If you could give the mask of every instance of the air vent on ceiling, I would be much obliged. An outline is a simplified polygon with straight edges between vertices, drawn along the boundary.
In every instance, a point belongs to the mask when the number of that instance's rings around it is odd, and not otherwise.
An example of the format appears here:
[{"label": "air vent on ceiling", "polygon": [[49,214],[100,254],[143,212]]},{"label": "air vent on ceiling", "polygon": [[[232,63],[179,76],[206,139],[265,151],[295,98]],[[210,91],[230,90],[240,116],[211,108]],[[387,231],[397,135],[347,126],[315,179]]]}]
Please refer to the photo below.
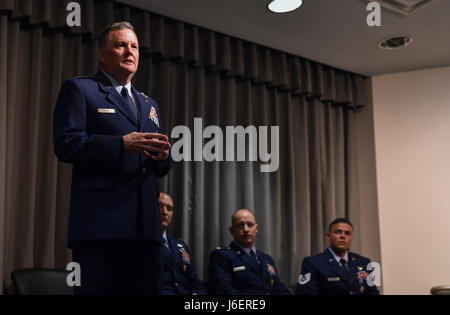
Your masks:
[{"label": "air vent on ceiling", "polygon": [[408,15],[415,13],[420,10],[433,3],[439,0],[379,0],[375,2],[378,2],[382,6],[388,9],[401,14]]}]

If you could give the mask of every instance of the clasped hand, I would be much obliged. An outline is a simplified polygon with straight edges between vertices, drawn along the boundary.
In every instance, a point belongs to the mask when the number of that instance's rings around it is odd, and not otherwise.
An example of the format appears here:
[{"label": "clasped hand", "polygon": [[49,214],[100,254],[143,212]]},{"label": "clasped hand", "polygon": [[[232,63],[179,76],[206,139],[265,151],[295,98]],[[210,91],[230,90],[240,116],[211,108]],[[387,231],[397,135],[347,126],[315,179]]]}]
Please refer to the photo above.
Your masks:
[{"label": "clasped hand", "polygon": [[148,133],[134,132],[123,136],[123,140],[124,146],[125,151],[132,152],[157,160],[164,160],[168,158],[171,145],[170,144],[167,136],[163,134],[157,133]]}]

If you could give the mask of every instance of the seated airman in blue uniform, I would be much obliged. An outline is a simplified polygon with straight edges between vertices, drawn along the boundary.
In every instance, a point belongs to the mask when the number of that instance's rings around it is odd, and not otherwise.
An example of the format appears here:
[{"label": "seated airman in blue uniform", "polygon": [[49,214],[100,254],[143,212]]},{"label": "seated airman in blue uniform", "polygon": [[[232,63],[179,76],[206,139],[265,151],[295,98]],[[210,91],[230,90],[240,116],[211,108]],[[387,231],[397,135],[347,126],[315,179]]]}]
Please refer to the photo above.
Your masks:
[{"label": "seated airman in blue uniform", "polygon": [[249,210],[244,209],[240,209],[233,214],[231,227],[229,229],[234,239],[230,246],[225,248],[218,248],[211,253],[208,282],[208,291],[210,294],[221,295],[289,295],[290,293],[279,277],[275,265],[274,260],[268,255],[255,249],[255,238],[258,232],[258,224],[256,224],[254,216]]},{"label": "seated airman in blue uniform", "polygon": [[374,282],[369,279],[369,273],[374,271],[367,268],[370,262],[369,259],[349,251],[353,238],[353,227],[350,221],[344,218],[339,218],[330,223],[327,235],[330,246],[322,253],[313,256],[307,257],[303,260],[302,268],[297,285],[296,293],[300,295],[378,295],[379,292]]},{"label": "seated airman in blue uniform", "polygon": [[162,252],[163,262],[163,266],[162,287],[161,294],[166,295],[205,295],[207,292],[205,286],[199,278],[187,244],[182,241],[167,235],[167,229],[173,217],[173,200],[168,194],[160,193],[159,200],[162,226],[164,231],[162,236],[163,240],[163,248]]}]

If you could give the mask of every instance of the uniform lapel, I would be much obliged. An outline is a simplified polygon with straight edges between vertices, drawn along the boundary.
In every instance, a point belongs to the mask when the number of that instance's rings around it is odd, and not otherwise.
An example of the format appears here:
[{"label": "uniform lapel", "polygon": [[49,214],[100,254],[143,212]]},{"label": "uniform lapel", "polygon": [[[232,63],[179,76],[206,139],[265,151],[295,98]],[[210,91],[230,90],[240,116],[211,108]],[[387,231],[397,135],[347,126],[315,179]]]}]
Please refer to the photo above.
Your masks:
[{"label": "uniform lapel", "polygon": [[260,274],[261,274],[261,267],[252,257],[247,254],[237,245],[233,242],[230,244],[230,248],[231,248],[237,251],[238,253],[239,258],[243,261],[245,265],[249,266],[255,273]]},{"label": "uniform lapel", "polygon": [[137,127],[138,123],[132,110],[129,105],[117,91],[109,81],[103,74],[100,70],[96,75],[98,82],[99,88],[102,92],[106,94],[106,99],[111,103],[134,124],[135,124]]},{"label": "uniform lapel", "polygon": [[142,126],[146,124],[147,123],[153,124],[157,129],[157,130],[161,130],[161,128],[159,122],[159,116],[155,108],[152,104],[151,98],[136,89],[132,86],[132,90],[140,106],[141,110],[141,118]]},{"label": "uniform lapel", "polygon": [[265,260],[264,256],[259,252],[258,251],[258,256],[260,261],[260,265],[261,273],[263,274],[263,278],[266,279],[270,277],[269,273],[268,275],[267,262]]},{"label": "uniform lapel", "polygon": [[165,245],[163,245],[162,254],[164,258],[164,260],[168,265],[172,267],[174,264],[174,258],[173,253],[172,253],[167,249]]},{"label": "uniform lapel", "polygon": [[340,265],[339,262],[336,261],[331,253],[328,248],[325,250],[325,254],[328,260],[328,263],[330,267],[330,269],[334,271],[341,279],[343,281],[348,284],[348,272],[343,269]]},{"label": "uniform lapel", "polygon": [[172,255],[174,259],[174,264],[181,262],[181,258],[180,247],[176,245],[178,244],[177,239],[169,237],[169,243],[171,247],[172,253]]},{"label": "uniform lapel", "polygon": [[170,250],[163,244],[162,253],[165,258],[165,259],[170,266],[172,266],[175,264],[176,254],[175,250],[172,243],[172,239],[168,236],[167,235],[168,243]]},{"label": "uniform lapel", "polygon": [[357,276],[358,272],[364,269],[359,270],[358,267],[362,267],[364,266],[359,266],[357,265],[355,256],[351,253],[349,251],[349,256],[348,254],[349,260],[349,264],[348,262],[349,268],[349,276],[348,281],[350,285],[355,281],[357,280]]},{"label": "uniform lapel", "polygon": [[138,90],[133,87],[135,86],[131,86],[131,89],[137,103],[137,107],[139,108],[139,121],[143,127],[144,123],[142,123],[147,121],[148,119],[150,111],[149,100],[142,95]]}]

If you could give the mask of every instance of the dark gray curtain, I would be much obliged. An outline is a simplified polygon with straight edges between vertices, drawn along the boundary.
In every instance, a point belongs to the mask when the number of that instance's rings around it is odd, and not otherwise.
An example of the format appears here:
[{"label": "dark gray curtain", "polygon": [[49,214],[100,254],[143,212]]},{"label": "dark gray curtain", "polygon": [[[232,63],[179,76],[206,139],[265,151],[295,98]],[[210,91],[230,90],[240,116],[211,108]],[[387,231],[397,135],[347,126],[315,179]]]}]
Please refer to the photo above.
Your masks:
[{"label": "dark gray curtain", "polygon": [[[303,257],[323,250],[326,244],[325,234],[328,223],[337,216],[348,216],[358,230],[359,223],[357,171],[354,124],[355,107],[364,106],[363,77],[204,29],[110,1],[78,0],[82,7],[82,27],[70,28],[65,25],[67,1],[53,0],[32,1],[20,0],[2,0],[0,5],[0,135],[0,281],[4,288],[10,284],[10,273],[15,269],[27,267],[49,267],[64,268],[71,259],[70,251],[66,249],[66,235],[71,175],[71,166],[57,161],[52,148],[52,114],[58,91],[63,81],[69,77],[94,74],[98,68],[96,37],[103,26],[114,21],[127,20],[134,24],[140,41],[141,59],[138,73],[133,80],[136,87],[156,99],[160,106],[163,126],[169,136],[176,125],[187,125],[193,134],[195,117],[202,118],[203,128],[217,124],[225,132],[226,126],[279,126],[279,167],[276,172],[264,173],[260,171],[261,162],[206,161],[179,162],[168,176],[161,180],[160,189],[172,195],[175,203],[174,221],[170,229],[171,233],[184,239],[190,246],[202,279],[206,280],[210,251],[220,245],[226,245],[231,239],[228,230],[231,215],[238,207],[253,210],[260,227],[256,247],[273,255],[283,281],[290,285],[296,282]],[[358,232],[352,249],[359,250]]]}]

